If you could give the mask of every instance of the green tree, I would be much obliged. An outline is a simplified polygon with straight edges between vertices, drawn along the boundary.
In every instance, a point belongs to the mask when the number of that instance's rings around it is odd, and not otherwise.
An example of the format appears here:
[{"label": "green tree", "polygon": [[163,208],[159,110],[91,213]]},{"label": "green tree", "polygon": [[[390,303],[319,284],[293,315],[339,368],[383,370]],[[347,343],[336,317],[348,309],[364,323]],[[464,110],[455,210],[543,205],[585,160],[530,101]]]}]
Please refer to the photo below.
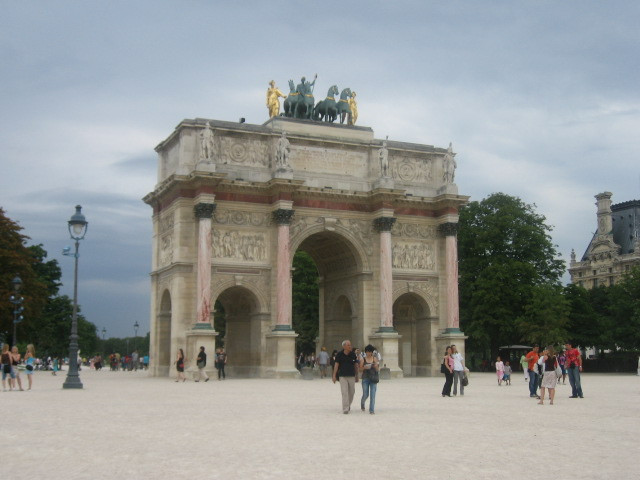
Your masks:
[{"label": "green tree", "polygon": [[[525,204],[521,199],[501,193],[496,193],[479,202],[472,202],[460,210],[460,226],[458,235],[460,288],[460,315],[461,327],[469,336],[468,349],[477,353],[496,353],[500,344],[510,344],[534,340],[528,336],[540,334],[532,323],[536,306],[545,310],[547,328],[551,327],[556,334],[562,333],[566,319],[561,317],[564,310],[562,302],[559,298],[543,300],[545,293],[558,297],[561,292],[557,289],[564,269],[564,262],[557,258],[558,254],[549,234],[551,228],[545,223],[547,218],[535,212],[535,205]],[[545,291],[544,286],[554,287]]]},{"label": "green tree", "polygon": [[299,251],[294,255],[293,264],[294,269],[292,281],[292,324],[294,330],[299,335],[296,341],[298,350],[305,352],[315,352],[315,342],[318,335],[319,323],[319,299],[318,272],[314,260],[305,252]]},{"label": "green tree", "polygon": [[611,328],[616,346],[628,350],[640,350],[640,267],[635,267],[631,272],[625,275],[621,282],[611,287],[610,298],[611,296],[611,309],[612,321]]}]

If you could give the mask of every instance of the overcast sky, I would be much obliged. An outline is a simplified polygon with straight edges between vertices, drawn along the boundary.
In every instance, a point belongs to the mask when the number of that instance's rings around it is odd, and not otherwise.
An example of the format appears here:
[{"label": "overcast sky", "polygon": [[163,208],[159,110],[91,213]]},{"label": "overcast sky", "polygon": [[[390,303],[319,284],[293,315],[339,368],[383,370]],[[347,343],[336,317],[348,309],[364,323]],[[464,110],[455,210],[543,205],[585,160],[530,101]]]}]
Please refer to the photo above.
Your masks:
[{"label": "overcast sky", "polygon": [[572,248],[581,256],[596,228],[594,194],[611,190],[615,203],[640,198],[640,28],[640,1],[374,1],[134,1],[3,1],[0,22],[0,201],[8,216],[20,224],[33,243],[40,243],[63,267],[64,294],[73,294],[73,259],[61,256],[62,247],[70,244],[66,222],[80,203],[90,226],[81,247],[79,301],[87,318],[110,336],[131,336],[136,320],[143,336],[149,328],[151,233],[151,208],[140,199],[156,185],[156,147],[182,119],[199,117],[261,124],[268,119],[264,93],[271,78],[286,91],[288,79],[317,74],[316,92],[335,84],[358,92],[359,125],[372,127],[376,137],[447,147],[451,141],[457,154],[459,191],[477,201],[498,190],[532,203],[554,228],[553,239],[567,262]]}]

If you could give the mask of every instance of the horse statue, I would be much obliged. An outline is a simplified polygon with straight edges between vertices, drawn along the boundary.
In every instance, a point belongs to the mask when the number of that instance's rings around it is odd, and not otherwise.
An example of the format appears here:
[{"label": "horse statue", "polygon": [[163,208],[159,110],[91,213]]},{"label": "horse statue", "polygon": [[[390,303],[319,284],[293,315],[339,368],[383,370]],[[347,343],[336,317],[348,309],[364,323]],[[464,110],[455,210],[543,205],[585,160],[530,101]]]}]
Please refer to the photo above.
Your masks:
[{"label": "horse statue", "polygon": [[337,114],[340,118],[340,123],[343,124],[347,114],[351,114],[351,110],[348,102],[348,98],[352,97],[352,93],[350,88],[344,88],[340,94],[340,98],[336,105],[337,110]]},{"label": "horse statue", "polygon": [[294,117],[304,119],[312,119],[314,104],[313,90],[317,77],[317,73],[314,78],[313,82],[307,82],[305,77],[301,77],[301,83],[296,87],[296,91],[299,93],[300,97],[296,105],[294,112]]},{"label": "horse statue", "polygon": [[327,97],[316,104],[313,114],[313,120],[320,121],[334,122],[337,117],[337,113],[336,102],[334,96],[339,94],[339,91],[336,85],[332,85],[327,92]]},{"label": "horse statue", "polygon": [[296,90],[293,80],[289,80],[290,93],[284,101],[284,106],[283,104],[284,111],[283,115],[286,117],[294,117],[296,109],[296,106],[300,98],[299,94]]}]

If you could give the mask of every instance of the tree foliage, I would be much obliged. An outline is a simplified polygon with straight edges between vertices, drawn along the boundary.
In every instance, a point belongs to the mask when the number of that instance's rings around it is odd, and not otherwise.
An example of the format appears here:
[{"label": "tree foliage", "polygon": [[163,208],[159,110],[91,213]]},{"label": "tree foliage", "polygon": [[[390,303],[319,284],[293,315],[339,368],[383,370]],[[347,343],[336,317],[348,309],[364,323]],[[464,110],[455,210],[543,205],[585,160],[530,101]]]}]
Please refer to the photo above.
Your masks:
[{"label": "tree foliage", "polygon": [[472,202],[460,210],[459,246],[460,308],[461,328],[469,335],[468,348],[475,351],[496,353],[500,345],[527,342],[541,342],[563,336],[567,309],[561,296],[560,279],[564,269],[564,262],[558,258],[558,254],[549,234],[551,228],[545,223],[547,218],[535,212],[535,205],[525,204],[521,199],[501,193],[496,193],[479,202]]},{"label": "tree foliage", "polygon": [[319,293],[317,268],[313,260],[306,252],[299,251],[294,255],[293,265],[294,269],[292,281],[292,324],[294,330],[299,335],[296,341],[299,352],[315,352],[315,342],[318,335],[319,325]]}]

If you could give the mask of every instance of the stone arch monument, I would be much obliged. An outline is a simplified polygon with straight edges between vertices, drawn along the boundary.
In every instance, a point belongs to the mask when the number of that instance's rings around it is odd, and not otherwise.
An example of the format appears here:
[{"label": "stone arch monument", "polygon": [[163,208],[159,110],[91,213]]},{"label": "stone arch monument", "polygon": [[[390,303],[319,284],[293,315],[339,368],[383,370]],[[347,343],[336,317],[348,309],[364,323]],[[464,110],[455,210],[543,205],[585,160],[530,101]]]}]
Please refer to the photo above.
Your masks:
[{"label": "stone arch monument", "polygon": [[440,354],[446,344],[455,343],[464,351],[464,335],[459,329],[458,309],[457,232],[458,210],[469,198],[459,195],[452,171],[453,149],[374,138],[371,128],[314,122],[277,116],[260,125],[200,119],[182,121],[158,147],[158,184],[143,200],[153,208],[153,248],[151,280],[151,372],[155,375],[173,375],[171,367],[178,348],[184,348],[192,371],[199,346],[205,346],[210,359],[206,369],[212,369],[216,335],[213,324],[213,305],[220,300],[226,311],[226,342],[230,372],[244,376],[283,377],[298,375],[295,366],[295,332],[292,328],[291,269],[295,251],[304,250],[314,259],[320,275],[319,348],[337,349],[344,338],[350,338],[355,345],[375,344],[394,376],[438,374]]}]

